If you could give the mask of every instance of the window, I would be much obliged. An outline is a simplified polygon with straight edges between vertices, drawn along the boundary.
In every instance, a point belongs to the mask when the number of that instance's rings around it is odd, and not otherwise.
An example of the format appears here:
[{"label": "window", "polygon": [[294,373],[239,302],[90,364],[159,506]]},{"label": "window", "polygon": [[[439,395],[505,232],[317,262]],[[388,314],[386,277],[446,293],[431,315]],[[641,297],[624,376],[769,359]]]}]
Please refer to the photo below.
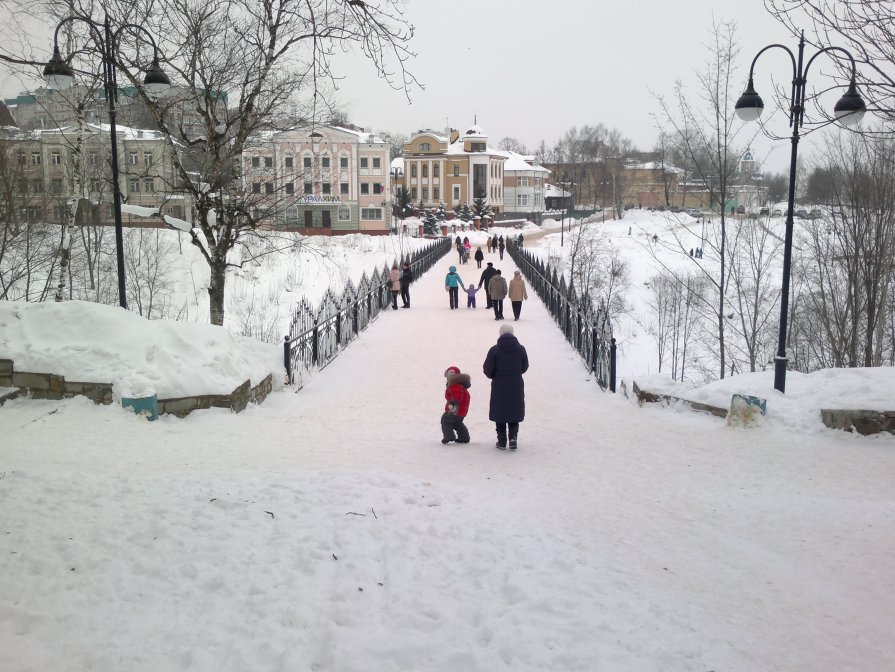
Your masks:
[{"label": "window", "polygon": [[51,159],[52,165],[61,165],[61,154],[57,152],[53,152],[51,155]]},{"label": "window", "polygon": [[433,200],[438,201],[440,200],[440,188],[438,187],[433,187]]},{"label": "window", "polygon": [[260,194],[261,192],[261,184],[260,182],[256,182],[252,184],[252,193],[256,194]]},{"label": "window", "polygon": [[453,174],[456,178],[460,176],[460,164],[454,164],[453,169]]},{"label": "window", "polygon": [[327,228],[331,228],[331,212],[328,210],[322,210],[322,223],[323,227]]},{"label": "window", "polygon": [[338,208],[338,221],[350,221],[351,217],[350,207],[346,206],[342,206]]},{"label": "window", "polygon": [[295,186],[293,182],[289,182],[285,184],[285,190],[286,194],[290,195],[294,194],[295,188]]},{"label": "window", "polygon": [[153,154],[150,152],[144,152],[144,165],[148,167],[153,165]]},{"label": "window", "polygon": [[33,193],[38,194],[43,192],[43,181],[39,179],[35,179],[37,180],[33,180],[32,185]]},{"label": "window", "polygon": [[428,164],[423,164],[422,167],[422,177],[424,178],[428,178]]},{"label": "window", "polygon": [[331,183],[327,182],[323,182],[325,183],[322,183],[322,194],[327,195],[331,194]]},{"label": "window", "polygon": [[433,177],[437,177],[436,178],[440,176],[440,164],[434,164],[433,167]]},{"label": "window", "polygon": [[373,157],[373,169],[376,170],[381,170],[381,158],[377,157]]},{"label": "window", "polygon": [[486,144],[484,143],[472,142],[470,151],[475,152],[482,152],[486,151]]},{"label": "window", "polygon": [[135,151],[130,151],[128,157],[128,163],[131,165],[136,165],[138,161],[138,153]]},{"label": "window", "polygon": [[321,158],[321,165],[323,169],[329,169],[330,167],[330,157],[326,156],[325,156]]},{"label": "window", "polygon": [[303,168],[308,169],[312,168],[312,159],[310,156],[307,156],[303,157]]},{"label": "window", "polygon": [[363,156],[360,160],[360,167],[363,169],[367,169],[369,166],[369,159]]},{"label": "window", "polygon": [[370,191],[369,187],[371,186],[367,183],[361,183],[360,188],[361,186],[360,193],[363,195],[369,195]]},{"label": "window", "polygon": [[429,199],[429,191],[428,187],[423,187],[422,190],[422,200],[424,201],[428,201]]},{"label": "window", "polygon": [[521,187],[528,187],[530,186],[529,181],[529,177],[518,177],[518,186]]},{"label": "window", "polygon": [[304,213],[304,223],[305,227],[309,228],[313,226],[313,212],[307,209]]},{"label": "window", "polygon": [[98,179],[91,179],[90,182],[90,191],[93,192],[99,192],[100,190],[100,180]]},{"label": "window", "polygon": [[269,156],[265,156],[267,157],[264,157],[265,164],[265,168],[272,168],[273,166],[273,157]]},{"label": "window", "polygon": [[284,167],[288,169],[292,169],[294,166],[294,157],[290,156],[286,156],[284,160]]},{"label": "window", "polygon": [[309,195],[313,194],[313,186],[311,182],[304,182],[303,185],[303,193],[307,195]]},{"label": "window", "polygon": [[418,192],[417,188],[412,186],[411,191],[411,198],[414,202],[415,201],[417,200]]},{"label": "window", "polygon": [[349,193],[349,185],[347,182],[344,182],[340,183],[340,194],[344,195],[348,195]]},{"label": "window", "polygon": [[383,193],[383,185],[380,183],[374,183],[373,186],[373,193],[378,195]]},{"label": "window", "polygon": [[95,152],[91,152],[88,157],[88,161],[90,165],[97,165],[98,159],[98,154]]},{"label": "window", "polygon": [[348,167],[348,157],[340,157],[340,168],[345,169],[349,168]]},{"label": "window", "polygon": [[381,208],[361,208],[361,220],[382,220],[382,212],[383,212]]},{"label": "window", "polygon": [[62,179],[58,178],[54,178],[51,182],[51,189],[53,193],[58,193],[62,191]]},{"label": "window", "polygon": [[144,191],[152,194],[155,190],[154,185],[154,178],[145,178],[144,181]]},{"label": "window", "polygon": [[131,179],[129,185],[129,191],[137,194],[140,190],[140,183],[139,179]]},{"label": "window", "polygon": [[252,167],[255,168],[259,168],[260,166],[260,157],[255,156],[257,157],[252,157],[251,162]]},{"label": "window", "polygon": [[417,165],[412,163],[411,168],[411,177],[416,178],[417,176]]},{"label": "window", "polygon": [[24,180],[19,180],[19,193],[22,194],[26,194],[28,189],[28,184],[27,180],[22,179]]},{"label": "window", "polygon": [[264,184],[265,188],[265,193],[268,194],[273,194],[274,192],[274,186],[272,182],[268,182]]},{"label": "window", "polygon": [[41,165],[41,154],[38,152],[32,152],[31,155],[31,164],[34,165]]},{"label": "window", "polygon": [[431,144],[429,143],[421,143],[419,147],[419,150],[424,152],[426,151],[430,151],[431,149]]},{"label": "window", "polygon": [[25,165],[26,163],[26,156],[25,154],[20,152],[17,156],[18,158],[18,164],[21,165]]},{"label": "window", "polygon": [[529,194],[517,194],[517,206],[528,206],[529,202]]},{"label": "window", "polygon": [[459,202],[460,198],[460,185],[454,185],[452,188],[452,200],[455,202]]}]

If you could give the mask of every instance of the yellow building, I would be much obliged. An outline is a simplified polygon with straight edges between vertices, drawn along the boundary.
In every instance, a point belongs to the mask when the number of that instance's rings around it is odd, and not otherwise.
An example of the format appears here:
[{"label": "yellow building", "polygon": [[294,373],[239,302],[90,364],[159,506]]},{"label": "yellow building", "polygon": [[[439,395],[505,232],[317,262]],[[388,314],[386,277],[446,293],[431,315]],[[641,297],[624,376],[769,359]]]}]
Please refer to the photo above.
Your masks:
[{"label": "yellow building", "polygon": [[473,125],[461,135],[452,128],[448,136],[432,131],[419,131],[404,145],[403,162],[403,176],[399,176],[395,187],[408,189],[413,206],[422,203],[424,208],[435,208],[443,204],[446,209],[452,209],[465,203],[471,206],[475,198],[480,195],[485,197],[486,203],[495,214],[504,210],[504,171],[505,153],[489,148],[487,135],[480,127]]}]

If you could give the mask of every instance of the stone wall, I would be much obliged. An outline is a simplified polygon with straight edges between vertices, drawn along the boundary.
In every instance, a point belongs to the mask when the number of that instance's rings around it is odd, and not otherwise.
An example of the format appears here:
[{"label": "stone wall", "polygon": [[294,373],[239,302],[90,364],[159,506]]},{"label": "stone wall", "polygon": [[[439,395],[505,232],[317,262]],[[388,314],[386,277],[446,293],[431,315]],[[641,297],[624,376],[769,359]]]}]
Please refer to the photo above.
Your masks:
[{"label": "stone wall", "polygon": [[855,431],[863,435],[871,435],[886,432],[895,434],[895,411],[851,410],[821,409],[821,417],[823,422],[827,427],[849,431]]},{"label": "stone wall", "polygon": [[[0,359],[0,388],[16,388],[20,394],[36,399],[59,399],[84,396],[99,404],[111,404],[113,400],[111,383],[102,383],[67,381],[61,375],[15,371],[13,361],[8,359]],[[184,417],[194,410],[212,408],[227,408],[236,413],[241,412],[250,403],[262,403],[272,390],[272,374],[270,374],[253,388],[250,380],[246,380],[229,394],[223,395],[200,395],[178,398],[158,399],[158,414],[168,413]],[[13,396],[4,394],[4,401]]]}]

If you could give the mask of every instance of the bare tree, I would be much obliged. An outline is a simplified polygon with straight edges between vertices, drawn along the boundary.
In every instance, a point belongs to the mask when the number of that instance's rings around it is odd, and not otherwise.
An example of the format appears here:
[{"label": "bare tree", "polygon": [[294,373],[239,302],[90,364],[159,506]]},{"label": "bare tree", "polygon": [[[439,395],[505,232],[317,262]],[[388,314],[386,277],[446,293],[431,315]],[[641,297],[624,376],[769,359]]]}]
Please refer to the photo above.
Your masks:
[{"label": "bare tree", "polygon": [[803,244],[806,249],[802,262],[809,284],[802,286],[801,309],[796,318],[813,324],[801,326],[801,337],[811,339],[811,351],[818,362],[825,366],[848,367],[881,365],[888,357],[884,351],[887,341],[885,336],[895,279],[895,146],[891,141],[877,137],[848,134],[831,138],[827,144],[820,168],[828,175],[831,204],[827,217],[809,222],[804,227]]},{"label": "bare tree", "polygon": [[[675,111],[661,96],[657,96],[662,112],[667,138],[664,142],[669,151],[687,161],[692,172],[702,183],[708,183],[710,175],[717,179],[719,201],[724,204],[727,200],[740,153],[734,148],[737,132],[743,126],[737,122],[734,111],[738,82],[734,77],[737,58],[739,50],[736,39],[736,23],[723,21],[712,26],[712,40],[708,46],[711,57],[700,74],[697,98],[690,97],[679,83],[675,88]],[[723,207],[719,216],[716,242],[718,249],[718,276],[711,281],[717,291],[715,299],[716,336],[720,378],[724,378],[727,369],[725,359],[725,304],[727,283],[727,227],[726,214]]]}]

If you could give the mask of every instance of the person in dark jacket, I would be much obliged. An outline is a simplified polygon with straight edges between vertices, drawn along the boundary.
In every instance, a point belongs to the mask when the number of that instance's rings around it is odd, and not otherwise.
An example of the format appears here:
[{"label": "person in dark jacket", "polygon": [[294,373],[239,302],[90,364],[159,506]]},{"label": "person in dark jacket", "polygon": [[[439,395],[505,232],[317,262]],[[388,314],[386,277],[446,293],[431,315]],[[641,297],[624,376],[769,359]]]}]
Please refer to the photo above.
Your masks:
[{"label": "person in dark jacket", "polygon": [[495,274],[488,283],[487,292],[493,307],[495,315],[495,320],[503,320],[503,302],[507,295],[508,291],[508,285],[506,281],[502,276],[501,272],[498,268]]},{"label": "person in dark jacket", "polygon": [[476,250],[475,255],[474,253],[474,258],[477,264],[477,268],[481,268],[483,259],[484,259],[484,255],[482,251],[480,245]]},{"label": "person in dark jacket", "polygon": [[463,422],[467,414],[470,402],[470,395],[468,390],[471,385],[470,375],[461,373],[458,367],[450,366],[444,373],[446,380],[445,401],[446,399],[445,410],[441,417],[441,426],[443,435],[442,443],[446,444],[455,441],[459,443],[469,443],[470,439],[468,429]]},{"label": "person in dark jacket", "polygon": [[405,262],[403,265],[402,274],[400,280],[400,287],[401,297],[403,305],[402,308],[410,308],[410,302],[409,287],[413,279],[413,274],[409,263]]},{"label": "person in dark jacket", "polygon": [[500,327],[497,343],[489,349],[483,365],[484,375],[491,380],[489,419],[495,423],[497,435],[497,448],[504,450],[516,450],[519,425],[525,418],[524,382],[522,376],[528,370],[529,364],[526,350],[514,335],[512,325],[505,324]]},{"label": "person in dark jacket", "polygon": [[505,248],[505,244],[502,234],[498,239],[498,245],[497,245],[499,253],[499,257],[502,261],[503,257]]},{"label": "person in dark jacket", "polygon": [[486,293],[486,309],[492,309],[492,301],[488,289],[488,284],[494,275],[496,275],[497,271],[493,266],[493,262],[488,262],[481,276],[478,286],[481,287],[484,285]]}]

